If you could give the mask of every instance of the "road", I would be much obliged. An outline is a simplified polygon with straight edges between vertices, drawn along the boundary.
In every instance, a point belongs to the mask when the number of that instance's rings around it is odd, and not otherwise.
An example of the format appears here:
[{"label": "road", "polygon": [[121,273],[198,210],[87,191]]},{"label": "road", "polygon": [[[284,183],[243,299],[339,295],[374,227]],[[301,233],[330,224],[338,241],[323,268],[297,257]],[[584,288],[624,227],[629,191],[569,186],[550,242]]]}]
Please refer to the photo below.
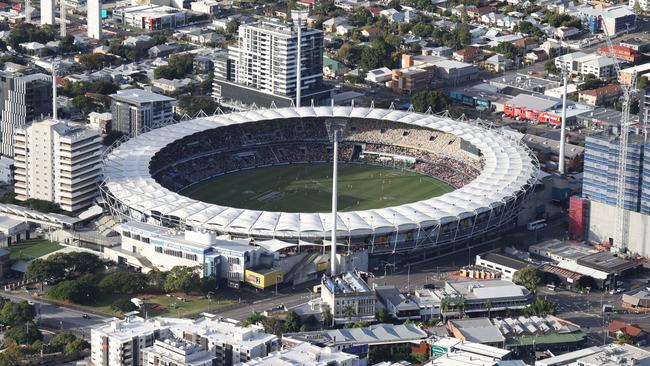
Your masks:
[{"label": "road", "polygon": [[94,314],[90,314],[90,319],[83,318],[84,312],[79,310],[69,308],[50,304],[39,300],[32,299],[27,295],[3,292],[1,296],[15,302],[22,301],[32,301],[36,309],[37,313],[36,321],[39,326],[50,330],[64,330],[71,331],[84,336],[86,339],[90,338],[89,328],[103,323],[108,317]]}]

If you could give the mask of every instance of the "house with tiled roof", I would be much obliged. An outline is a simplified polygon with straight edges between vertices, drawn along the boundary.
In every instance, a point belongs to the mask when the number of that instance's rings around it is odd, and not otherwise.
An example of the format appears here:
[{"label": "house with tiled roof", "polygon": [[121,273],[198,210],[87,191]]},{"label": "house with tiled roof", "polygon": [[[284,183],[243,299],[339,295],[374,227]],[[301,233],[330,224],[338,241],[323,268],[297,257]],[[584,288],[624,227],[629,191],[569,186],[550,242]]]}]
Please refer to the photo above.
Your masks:
[{"label": "house with tiled roof", "polygon": [[469,46],[463,49],[458,50],[453,53],[453,59],[462,62],[471,63],[479,59],[482,55],[482,50],[477,47]]},{"label": "house with tiled roof", "polygon": [[607,105],[612,104],[620,98],[622,94],[622,90],[619,84],[610,84],[595,89],[583,90],[579,92],[579,101],[588,104],[596,106]]},{"label": "house with tiled roof", "polygon": [[618,320],[614,320],[607,326],[608,335],[610,338],[617,339],[624,335],[629,336],[632,340],[633,344],[645,344],[647,341],[648,333],[636,325],[627,323]]}]

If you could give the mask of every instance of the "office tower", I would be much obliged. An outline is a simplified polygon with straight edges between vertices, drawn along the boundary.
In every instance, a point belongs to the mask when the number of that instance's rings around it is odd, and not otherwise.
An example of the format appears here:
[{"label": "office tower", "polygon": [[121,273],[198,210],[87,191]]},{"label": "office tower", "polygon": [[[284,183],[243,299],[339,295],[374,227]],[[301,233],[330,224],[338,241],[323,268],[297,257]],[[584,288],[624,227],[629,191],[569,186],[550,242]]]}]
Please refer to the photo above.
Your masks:
[{"label": "office tower", "polygon": [[98,40],[102,38],[102,24],[101,11],[102,7],[101,4],[101,0],[88,0],[87,7],[87,29],[89,38],[98,39]]},{"label": "office tower", "polygon": [[97,184],[101,175],[101,138],[98,130],[88,128],[83,125],[75,125],[47,119],[15,130],[15,188],[16,198],[22,201],[32,198],[58,203],[64,211],[77,213],[91,205],[98,192]]},{"label": "office tower", "polygon": [[[296,25],[284,23],[274,20],[263,20],[257,23],[240,26],[238,32],[238,43],[228,48],[228,55],[215,59],[215,80],[213,86],[213,96],[216,100],[227,102],[231,101],[267,107],[273,102],[278,106],[289,106],[295,102],[296,92],[298,41],[298,34]],[[302,105],[310,105],[312,98],[316,104],[321,104],[330,98],[331,91],[322,84],[323,31],[315,29],[308,29],[303,23],[301,30],[301,95]]]},{"label": "office tower", "polygon": [[119,91],[115,94],[110,95],[112,99],[111,110],[113,118],[112,123],[112,130],[119,131],[125,134],[133,137],[152,129],[163,126],[172,122],[174,105],[176,100],[170,97],[144,90],[138,89],[128,89]]},{"label": "office tower", "polygon": [[55,18],[56,0],[41,0],[40,4],[41,4],[40,14],[41,20],[41,25],[47,25],[45,24],[54,25],[55,23]]},{"label": "office tower", "polygon": [[0,154],[6,156],[13,157],[13,133],[15,128],[22,127],[26,123],[42,117],[51,115],[52,109],[52,91],[51,76],[39,73],[38,74],[24,75],[0,71]]}]

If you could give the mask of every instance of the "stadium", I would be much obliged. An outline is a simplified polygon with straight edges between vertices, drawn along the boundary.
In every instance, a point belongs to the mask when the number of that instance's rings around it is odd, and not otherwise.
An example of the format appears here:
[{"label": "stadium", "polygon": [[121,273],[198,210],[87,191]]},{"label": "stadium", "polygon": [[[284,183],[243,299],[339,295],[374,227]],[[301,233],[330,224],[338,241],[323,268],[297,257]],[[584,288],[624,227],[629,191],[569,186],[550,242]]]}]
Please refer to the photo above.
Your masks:
[{"label": "stadium", "polygon": [[[299,174],[279,183],[288,185],[308,168],[323,174],[331,168],[332,149],[326,125],[330,120],[345,121],[344,139],[340,144],[338,158],[344,168],[363,171],[350,173],[377,178],[376,184],[360,186],[359,194],[391,184],[392,199],[373,198],[375,193],[367,194],[363,201],[354,198],[337,215],[337,242],[355,249],[367,249],[373,255],[406,254],[425,248],[441,248],[462,243],[480,242],[514,226],[519,207],[535,184],[539,168],[536,160],[526,147],[498,131],[439,116],[394,110],[348,107],[292,107],[229,113],[194,119],[159,128],[133,138],[110,150],[105,157],[101,199],[115,217],[166,226],[213,232],[233,238],[276,239],[292,243],[319,245],[329,241],[331,214],[326,210],[310,212],[309,207],[330,208],[329,203],[319,206],[316,197],[320,193],[327,197],[326,185],[314,190],[308,177],[291,189],[272,188],[267,182],[275,182],[286,173],[266,169],[299,169]],[[346,183],[344,174],[340,186],[351,190],[360,183]],[[226,188],[218,183],[231,176],[237,178]],[[210,188],[196,199],[197,186]],[[246,186],[254,183],[260,192]],[[276,212],[272,207],[285,207]]]}]

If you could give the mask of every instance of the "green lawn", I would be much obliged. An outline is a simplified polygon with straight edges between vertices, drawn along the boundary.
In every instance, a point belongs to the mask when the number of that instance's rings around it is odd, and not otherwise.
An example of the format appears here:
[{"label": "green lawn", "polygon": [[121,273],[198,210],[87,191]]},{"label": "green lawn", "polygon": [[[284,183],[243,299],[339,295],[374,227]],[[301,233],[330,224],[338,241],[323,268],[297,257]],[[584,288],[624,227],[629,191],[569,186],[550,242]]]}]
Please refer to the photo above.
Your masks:
[{"label": "green lawn", "polygon": [[[111,304],[119,300],[137,297],[145,300],[149,310],[147,315],[150,317],[158,316],[183,317],[204,312],[214,312],[226,306],[234,304],[235,300],[217,299],[209,300],[199,296],[177,295],[186,299],[185,301],[178,300],[176,296],[154,295],[125,295],[112,295],[100,297],[95,305],[82,305],[74,304],[77,308],[86,309],[90,312],[97,312],[109,315],[117,316],[121,316],[122,314],[111,309]],[[50,298],[45,295],[49,300],[64,304],[64,303]],[[142,317],[146,314],[141,313]]]},{"label": "green lawn", "polygon": [[63,247],[57,243],[42,239],[32,239],[9,246],[10,251],[10,258],[12,261],[23,260],[31,260],[45,255],[60,249]]},{"label": "green lawn", "polygon": [[[229,174],[201,183],[182,192],[186,196],[206,202],[239,208],[288,212],[326,212],[331,209],[332,165],[322,164],[300,164],[263,168]],[[340,211],[349,211],[379,208],[409,203],[437,196],[452,191],[453,187],[437,179],[409,171],[368,165],[348,164],[340,164],[339,169],[339,194],[338,207]]]}]

